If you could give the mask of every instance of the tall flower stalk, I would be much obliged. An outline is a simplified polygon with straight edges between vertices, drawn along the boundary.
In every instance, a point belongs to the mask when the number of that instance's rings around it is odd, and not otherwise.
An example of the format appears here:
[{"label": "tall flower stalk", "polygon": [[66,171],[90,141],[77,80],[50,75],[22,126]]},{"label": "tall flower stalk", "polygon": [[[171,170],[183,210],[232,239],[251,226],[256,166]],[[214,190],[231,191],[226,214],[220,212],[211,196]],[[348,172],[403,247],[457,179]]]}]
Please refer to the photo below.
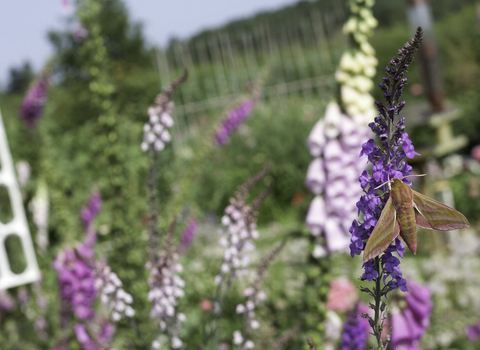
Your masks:
[{"label": "tall flower stalk", "polygon": [[148,248],[149,260],[151,264],[156,264],[159,240],[158,219],[158,214],[159,210],[156,186],[158,176],[157,171],[159,164],[158,155],[172,139],[168,129],[173,126],[174,121],[170,115],[173,111],[174,104],[172,98],[174,92],[187,78],[188,72],[187,69],[181,77],[174,81],[155,98],[155,106],[148,108],[149,120],[144,126],[144,139],[141,145],[142,150],[149,153],[151,160],[148,176],[146,181],[147,185],[147,196],[149,205]]},{"label": "tall flower stalk", "polygon": [[286,240],[284,240],[266,256],[258,266],[257,275],[252,285],[247,288],[243,291],[243,295],[247,297],[247,301],[243,304],[238,304],[236,308],[237,313],[244,314],[244,327],[243,332],[237,331],[234,332],[233,339],[234,344],[239,346],[240,350],[252,349],[255,347],[254,342],[250,338],[254,330],[260,328],[260,323],[255,318],[255,311],[261,301],[266,300],[266,294],[261,290],[261,286],[266,277],[266,271],[275,257],[279,254],[286,244]]},{"label": "tall flower stalk", "polygon": [[[308,168],[305,184],[315,196],[307,212],[306,223],[312,236],[311,241],[315,244],[310,261],[319,271],[319,278],[308,278],[306,285],[318,291],[318,283],[328,285],[331,268],[330,254],[336,252],[348,252],[350,241],[349,225],[358,215],[356,203],[363,191],[355,183],[359,173],[366,169],[366,164],[358,158],[358,150],[370,134],[367,125],[376,116],[374,100],[369,91],[374,87],[372,79],[376,72],[377,59],[375,57],[375,51],[368,41],[372,34],[377,22],[372,13],[373,0],[350,0],[350,16],[343,28],[344,33],[350,38],[350,47],[343,54],[335,76],[339,85],[337,101],[332,101],[327,107],[323,117],[314,126],[307,141],[313,160]],[[321,290],[320,294],[314,305],[307,305],[308,308],[314,307],[318,310],[319,324],[324,324],[328,316],[325,311],[326,293]],[[319,338],[312,334],[313,341],[318,342]]]},{"label": "tall flower stalk", "polygon": [[[218,325],[223,313],[223,308],[232,286],[232,283],[241,276],[245,275],[250,264],[248,253],[256,249],[254,242],[259,236],[256,225],[258,210],[260,206],[270,191],[271,185],[256,198],[252,200],[251,204],[247,204],[250,189],[259,181],[267,175],[269,167],[265,167],[261,172],[248,179],[244,184],[240,186],[234,197],[230,199],[230,203],[225,210],[225,214],[222,218],[222,224],[224,227],[219,230],[220,238],[218,244],[224,248],[223,257],[219,272],[214,281],[217,285],[217,289],[213,301],[213,309],[214,317],[209,331],[205,331],[205,337],[204,342],[209,349],[215,349],[215,341],[218,329]],[[243,336],[240,343],[239,331],[234,341],[239,344],[243,342]],[[238,313],[242,313],[242,305],[236,309]]]},{"label": "tall flower stalk", "polygon": [[[403,158],[412,158],[417,154],[405,130],[405,118],[399,115],[405,105],[405,101],[398,102],[407,81],[406,73],[422,40],[422,31],[419,27],[413,39],[398,51],[398,57],[394,57],[386,68],[386,76],[380,86],[388,105],[376,101],[379,114],[369,126],[374,133],[378,136],[380,145],[376,145],[372,138],[362,145],[360,156],[366,155],[373,166],[371,173],[363,172],[359,179],[364,194],[357,203],[358,211],[364,214],[362,222],[354,220],[350,230],[352,235],[350,247],[352,257],[356,254],[360,255],[365,247],[365,242],[370,236],[389,197],[386,181],[410,175],[412,168]],[[363,264],[365,271],[361,278],[376,283],[373,288],[362,288],[361,290],[371,295],[375,299],[371,306],[374,311],[373,318],[367,315],[374,335],[377,340],[377,350],[385,350],[387,345],[383,343],[381,336],[386,317],[386,300],[387,293],[397,288],[404,292],[408,291],[406,281],[403,277],[399,266],[401,261],[394,255],[395,251],[402,258],[406,246],[397,238],[386,250],[383,254]],[[408,179],[403,179],[404,183],[411,185]]]},{"label": "tall flower stalk", "polygon": [[316,196],[309,207],[306,222],[312,235],[316,237],[323,233],[325,245],[317,245],[315,256],[319,257],[328,253],[348,250],[350,234],[348,225],[357,215],[356,202],[362,191],[355,184],[356,175],[365,169],[365,163],[358,160],[357,151],[369,134],[366,124],[375,118],[374,98],[369,93],[373,86],[372,78],[376,72],[377,61],[374,50],[367,40],[372,34],[377,22],[372,13],[373,0],[350,0],[351,16],[345,24],[343,30],[349,37],[351,45],[350,49],[344,53],[336,73],[336,79],[340,86],[339,102],[332,102],[327,106],[324,117],[316,123],[309,136],[307,144],[314,159],[307,170],[306,185]]}]

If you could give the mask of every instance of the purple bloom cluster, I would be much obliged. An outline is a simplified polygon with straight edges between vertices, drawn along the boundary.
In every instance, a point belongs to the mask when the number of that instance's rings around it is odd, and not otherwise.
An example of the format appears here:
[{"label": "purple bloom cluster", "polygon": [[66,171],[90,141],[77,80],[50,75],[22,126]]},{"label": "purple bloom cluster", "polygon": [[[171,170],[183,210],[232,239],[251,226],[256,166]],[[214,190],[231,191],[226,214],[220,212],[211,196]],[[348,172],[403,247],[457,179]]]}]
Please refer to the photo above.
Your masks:
[{"label": "purple bloom cluster", "polygon": [[357,216],[357,208],[355,204],[362,192],[360,188],[355,184],[358,174],[365,169],[365,162],[359,160],[358,151],[363,141],[369,136],[366,127],[360,127],[350,118],[346,115],[342,114],[338,105],[332,102],[327,107],[324,119],[318,121],[310,133],[307,143],[311,153],[315,158],[311,163],[308,169],[306,179],[306,185],[316,196],[310,206],[306,219],[306,223],[312,235],[317,236],[324,234],[328,251],[332,252],[339,251],[347,251],[350,242],[349,225]]},{"label": "purple bloom cluster", "polygon": [[74,249],[67,248],[58,254],[53,264],[53,269],[57,271],[60,290],[60,296],[64,304],[72,308],[76,317],[83,320],[89,320],[93,318],[94,314],[92,306],[97,296],[97,291],[95,287],[95,281],[94,270],[82,259],[82,254],[88,254],[93,257],[93,252],[90,246],[82,245],[81,247]]},{"label": "purple bloom cluster", "polygon": [[99,192],[98,191],[94,191],[91,195],[88,205],[84,208],[82,209],[81,214],[82,219],[84,226],[87,231],[91,228],[91,224],[93,221],[97,216],[101,208],[101,197]]},{"label": "purple bloom cluster", "polygon": [[20,109],[20,116],[25,122],[29,128],[34,128],[36,121],[42,116],[43,112],[43,108],[47,100],[47,94],[49,87],[49,76],[44,73],[34,83],[27,92],[22,102]]},{"label": "purple bloom cluster", "polygon": [[223,121],[215,135],[215,139],[218,144],[223,146],[227,143],[231,135],[246,118],[248,118],[253,110],[254,104],[253,100],[246,100],[228,112],[225,120]]},{"label": "purple bloom cluster", "polygon": [[13,310],[15,306],[15,304],[14,300],[10,295],[8,292],[0,290],[0,314],[4,312],[9,312]]},{"label": "purple bloom cluster", "polygon": [[182,253],[186,251],[186,250],[190,245],[194,237],[198,227],[198,221],[195,219],[191,219],[188,223],[182,235],[182,238],[181,243],[179,247],[179,252]]},{"label": "purple bloom cluster", "polygon": [[112,324],[108,322],[104,322],[101,326],[100,330],[97,334],[93,334],[94,340],[91,336],[93,332],[88,333],[87,328],[84,324],[75,324],[74,329],[75,335],[80,346],[85,350],[98,350],[109,349],[108,344],[112,337],[114,332],[114,328]]},{"label": "purple bloom cluster", "polygon": [[368,312],[368,308],[364,303],[360,303],[355,306],[355,308],[349,312],[347,321],[344,325],[341,344],[341,350],[364,350],[369,332],[369,323],[367,319],[360,316]]},{"label": "purple bloom cluster", "polygon": [[475,341],[479,339],[480,339],[480,320],[477,324],[467,327],[466,331],[468,339],[471,341]]},{"label": "purple bloom cluster", "polygon": [[[376,102],[379,115],[369,126],[378,137],[381,145],[376,145],[372,138],[362,145],[360,156],[366,155],[373,166],[371,173],[363,172],[359,179],[364,194],[357,203],[358,211],[364,214],[362,222],[354,221],[350,229],[352,235],[350,247],[352,257],[356,254],[360,255],[364,249],[366,241],[372,232],[388,199],[387,189],[385,185],[376,190],[381,184],[394,178],[400,178],[411,174],[412,168],[403,158],[412,158],[417,154],[405,130],[405,117],[400,117],[399,114],[405,105],[405,101],[398,102],[407,80],[404,76],[409,65],[413,59],[414,53],[420,44],[422,32],[420,28],[410,43],[406,43],[404,47],[398,52],[398,56],[390,61],[390,66],[386,67],[386,76],[380,86],[389,105],[387,106],[380,102]],[[396,251],[402,258],[405,246],[397,239],[390,246],[382,257],[382,264],[385,274],[384,279],[392,277],[388,284],[390,290],[400,287],[403,292],[407,291],[406,283],[399,268],[400,261],[391,254]],[[379,276],[373,265],[373,260],[364,264],[365,274],[361,277],[370,281]],[[403,179],[403,183],[410,184],[409,179]]]},{"label": "purple bloom cluster", "polygon": [[418,344],[419,341],[430,325],[430,316],[433,305],[431,298],[431,293],[428,288],[419,285],[410,280],[409,282],[410,292],[405,296],[406,306],[401,312],[393,312],[391,319],[392,334],[391,337],[391,344],[392,348],[400,350],[421,350]]}]

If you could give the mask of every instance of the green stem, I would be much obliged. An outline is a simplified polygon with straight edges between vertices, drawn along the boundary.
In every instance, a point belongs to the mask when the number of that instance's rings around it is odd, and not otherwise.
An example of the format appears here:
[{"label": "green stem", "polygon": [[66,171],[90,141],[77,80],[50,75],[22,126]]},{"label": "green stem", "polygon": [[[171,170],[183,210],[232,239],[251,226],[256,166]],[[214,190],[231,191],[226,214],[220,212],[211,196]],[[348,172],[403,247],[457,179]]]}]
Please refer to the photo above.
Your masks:
[{"label": "green stem", "polygon": [[377,341],[378,350],[385,350],[383,342],[381,338],[382,328],[380,325],[380,318],[381,314],[380,312],[382,292],[381,282],[382,274],[380,270],[380,258],[377,256],[375,259],[375,269],[379,275],[376,279],[376,286],[374,291],[375,293],[375,304],[374,327],[373,331]]}]

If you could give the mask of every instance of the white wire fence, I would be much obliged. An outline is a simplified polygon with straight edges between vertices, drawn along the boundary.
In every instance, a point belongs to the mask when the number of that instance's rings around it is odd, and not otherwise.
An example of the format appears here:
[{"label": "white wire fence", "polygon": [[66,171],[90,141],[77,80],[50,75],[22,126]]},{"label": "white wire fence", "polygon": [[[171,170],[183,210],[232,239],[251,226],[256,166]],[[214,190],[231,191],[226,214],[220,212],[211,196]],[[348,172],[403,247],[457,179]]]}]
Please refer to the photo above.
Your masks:
[{"label": "white wire fence", "polygon": [[335,91],[334,71],[337,61],[347,45],[346,37],[342,34],[341,27],[345,20],[346,14],[343,7],[339,5],[332,11],[328,12],[313,11],[300,21],[294,20],[278,23],[259,23],[250,28],[217,30],[204,33],[186,42],[176,41],[172,42],[168,49],[158,49],[155,55],[161,82],[164,85],[181,74],[184,68],[189,69],[189,78],[179,90],[176,97],[176,115],[181,128],[188,133],[191,125],[197,123],[200,117],[225,109],[243,93],[248,85],[256,80],[260,71],[267,68],[268,74],[263,95],[266,100],[293,95],[330,97]]}]

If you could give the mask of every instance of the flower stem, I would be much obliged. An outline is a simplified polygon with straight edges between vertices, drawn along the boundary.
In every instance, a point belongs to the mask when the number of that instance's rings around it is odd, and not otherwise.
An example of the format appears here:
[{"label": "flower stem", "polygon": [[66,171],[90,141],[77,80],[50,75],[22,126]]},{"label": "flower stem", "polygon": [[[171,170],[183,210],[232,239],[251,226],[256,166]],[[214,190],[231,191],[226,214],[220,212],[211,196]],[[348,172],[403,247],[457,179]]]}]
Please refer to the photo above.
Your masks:
[{"label": "flower stem", "polygon": [[375,302],[374,307],[375,305],[374,312],[375,310],[373,333],[376,338],[377,342],[378,350],[385,350],[381,336],[382,330],[380,324],[381,311],[380,309],[381,305],[382,289],[381,285],[382,273],[380,269],[380,258],[377,256],[375,259],[375,269],[378,273],[378,277],[376,279],[376,285],[374,290],[375,296]]}]

